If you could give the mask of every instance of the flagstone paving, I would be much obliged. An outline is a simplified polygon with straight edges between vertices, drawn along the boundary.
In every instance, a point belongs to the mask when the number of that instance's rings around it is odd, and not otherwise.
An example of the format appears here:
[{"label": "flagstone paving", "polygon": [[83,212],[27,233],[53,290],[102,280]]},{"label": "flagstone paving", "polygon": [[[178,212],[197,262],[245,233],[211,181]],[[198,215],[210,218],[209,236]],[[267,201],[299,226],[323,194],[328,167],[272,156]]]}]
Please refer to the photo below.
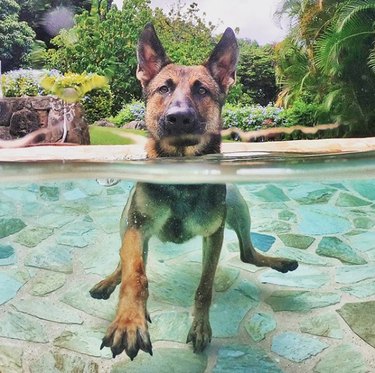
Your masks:
[{"label": "flagstone paving", "polygon": [[251,238],[256,248],[268,255],[281,256],[298,260],[300,264],[296,271],[285,274],[240,262],[237,239],[234,232],[226,230],[222,253],[214,284],[214,293],[210,316],[213,337],[211,344],[203,354],[193,354],[191,345],[184,344],[192,321],[192,305],[201,270],[201,238],[195,238],[182,246],[151,239],[147,268],[150,293],[148,307],[152,321],[149,327],[154,349],[154,357],[141,352],[132,363],[123,353],[113,360],[109,348],[100,349],[101,339],[116,311],[118,288],[107,301],[90,298],[89,291],[94,284],[115,269],[119,259],[118,250],[120,246],[119,218],[133,184],[122,181],[118,184],[92,180],[78,180],[14,185],[0,184],[0,373],[71,373],[174,372],[178,373],[245,372],[268,373],[332,372],[349,373],[375,372],[375,181],[246,184],[238,187],[251,208]]}]

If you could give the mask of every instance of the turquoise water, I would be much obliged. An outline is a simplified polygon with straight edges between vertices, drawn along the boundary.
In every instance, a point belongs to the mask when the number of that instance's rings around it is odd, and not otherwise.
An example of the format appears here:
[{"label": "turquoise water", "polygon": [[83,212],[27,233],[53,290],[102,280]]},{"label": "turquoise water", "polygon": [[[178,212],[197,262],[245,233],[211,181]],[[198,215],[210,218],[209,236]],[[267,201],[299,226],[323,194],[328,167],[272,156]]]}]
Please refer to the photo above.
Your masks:
[{"label": "turquoise water", "polygon": [[[112,164],[49,163],[45,164],[1,164],[0,201],[0,372],[70,372],[75,368],[77,372],[244,372],[375,372],[375,168],[373,155],[328,157],[288,157],[257,154],[245,160],[238,156],[220,162],[217,158],[199,162],[119,162]],[[189,183],[235,181],[250,210],[252,223],[250,232],[255,248],[270,255],[276,255],[299,260],[300,266],[296,271],[285,274],[241,262],[235,233],[227,229],[216,279],[210,317],[213,334],[212,343],[203,354],[197,356],[185,342],[192,319],[191,310],[201,268],[201,239],[195,238],[181,245],[151,240],[147,269],[150,285],[148,308],[152,321],[149,328],[154,349],[153,358],[141,352],[132,363],[124,354],[112,359],[109,349],[100,350],[101,339],[115,314],[118,290],[107,301],[91,299],[88,290],[102,278],[112,272],[118,261],[120,215],[136,179],[144,181]]]}]

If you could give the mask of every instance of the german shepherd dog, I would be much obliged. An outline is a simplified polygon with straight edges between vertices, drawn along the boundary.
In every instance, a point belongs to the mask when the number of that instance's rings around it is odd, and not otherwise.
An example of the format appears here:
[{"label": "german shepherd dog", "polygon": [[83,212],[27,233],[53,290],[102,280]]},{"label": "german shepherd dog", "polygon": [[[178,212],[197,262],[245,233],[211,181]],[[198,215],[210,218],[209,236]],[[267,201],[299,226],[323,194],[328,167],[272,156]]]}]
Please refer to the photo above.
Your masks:
[{"label": "german shepherd dog", "polygon": [[[211,340],[211,329],[209,319],[209,309],[211,301],[213,281],[223,241],[224,222],[235,231],[238,237],[242,261],[256,265],[270,267],[282,272],[293,271],[299,264],[292,260],[265,256],[255,251],[250,240],[250,217],[246,203],[235,186],[205,184],[201,185],[162,185],[138,182],[132,191],[121,218],[122,245],[120,251],[120,261],[115,271],[90,290],[91,297],[107,300],[117,285],[121,283],[117,313],[104,336],[101,347],[110,347],[114,357],[124,351],[133,360],[140,349],[152,355],[152,347],[148,330],[149,315],[147,311],[148,285],[145,268],[149,239],[154,235],[164,242],[182,243],[198,235],[203,237],[203,262],[201,280],[196,291],[193,323],[187,337],[187,343],[192,342],[194,352],[201,352]],[[148,24],[139,38],[137,77],[141,83],[146,101],[146,123],[150,137],[146,146],[148,158],[203,155],[220,152],[221,110],[230,87],[235,81],[235,71],[238,58],[238,45],[233,31],[228,28],[206,62],[198,66],[180,66],[170,62],[156,34],[153,26]]]}]

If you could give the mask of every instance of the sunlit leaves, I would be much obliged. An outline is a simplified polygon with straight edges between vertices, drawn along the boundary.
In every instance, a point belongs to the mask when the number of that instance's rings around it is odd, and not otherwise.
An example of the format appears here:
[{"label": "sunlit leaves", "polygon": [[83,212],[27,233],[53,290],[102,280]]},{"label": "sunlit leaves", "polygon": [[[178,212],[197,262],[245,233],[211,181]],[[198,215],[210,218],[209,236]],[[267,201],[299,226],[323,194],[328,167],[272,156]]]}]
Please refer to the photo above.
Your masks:
[{"label": "sunlit leaves", "polygon": [[108,80],[103,76],[96,74],[80,74],[68,73],[62,76],[58,75],[47,75],[41,80],[40,85],[47,91],[57,96],[66,102],[71,103],[76,102],[83,98],[87,93],[93,90],[103,88],[108,88]]}]

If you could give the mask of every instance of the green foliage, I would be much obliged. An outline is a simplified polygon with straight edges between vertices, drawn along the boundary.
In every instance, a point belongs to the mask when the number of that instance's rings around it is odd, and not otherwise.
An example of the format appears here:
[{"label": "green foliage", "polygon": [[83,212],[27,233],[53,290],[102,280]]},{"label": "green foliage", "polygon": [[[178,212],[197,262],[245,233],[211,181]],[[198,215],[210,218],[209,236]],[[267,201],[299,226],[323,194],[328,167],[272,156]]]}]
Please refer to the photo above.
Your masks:
[{"label": "green foliage", "polygon": [[140,121],[144,120],[145,112],[145,107],[144,102],[135,100],[132,101],[132,102],[124,105],[123,107],[115,117],[110,118],[110,121],[118,127],[120,127],[127,123],[134,121]]},{"label": "green foliage", "polygon": [[99,120],[107,117],[111,115],[111,111],[113,103],[113,95],[109,87],[101,89],[96,89],[87,93],[82,100],[82,104],[84,108],[86,118],[89,124],[91,124]]},{"label": "green foliage", "polygon": [[[275,101],[277,90],[274,65],[274,52],[272,46],[259,46],[256,42],[252,42],[245,40],[239,40],[240,52],[239,61],[237,71],[237,80],[240,85],[241,89],[240,95],[238,95],[237,101],[245,103],[253,103],[261,105],[266,105],[271,102]],[[233,92],[231,97],[233,97]]]},{"label": "green foliage", "polygon": [[212,36],[215,27],[211,22],[206,22],[205,18],[198,15],[199,9],[198,4],[194,2],[187,6],[178,0],[175,6],[170,10],[168,14],[164,14],[160,8],[155,9],[153,16],[153,21],[159,37],[168,55],[172,61],[179,64],[194,65],[200,64],[206,60],[212,50],[214,44],[214,40]]},{"label": "green foliage", "polygon": [[321,110],[322,106],[339,122],[348,125],[346,134],[359,136],[375,134],[375,0],[356,0],[313,2],[308,1],[286,0],[281,10],[293,20],[293,28],[288,38],[282,43],[277,46],[277,75],[283,89],[277,102],[289,106],[302,101],[312,104],[316,104],[317,110]]},{"label": "green foliage", "polygon": [[280,116],[282,120],[284,120],[286,126],[298,125],[307,126],[313,126],[319,123],[327,123],[330,119],[329,114],[325,113],[322,106],[316,103],[306,103],[301,100],[296,100],[292,106],[286,109],[282,112]]},{"label": "green foliage", "polygon": [[20,11],[20,7],[15,0],[2,0],[2,1],[0,5],[0,21],[2,21],[9,17],[16,18],[17,18]]},{"label": "green foliage", "polygon": [[35,33],[33,31],[25,22],[19,22],[18,18],[20,8],[16,2],[12,0],[2,0],[0,3],[0,59],[2,62],[2,70],[7,71],[15,69],[21,66],[25,60],[25,57],[31,49],[34,42]]},{"label": "green foliage", "polygon": [[[310,69],[310,65],[308,57],[305,50],[301,46],[297,45],[291,37],[287,37],[286,39],[277,45],[275,49],[276,67],[277,83],[283,88],[279,94],[277,102],[278,106],[282,104],[287,107],[296,100],[301,99],[313,101],[314,99],[314,93],[317,81],[315,71],[314,69]],[[310,97],[305,97],[307,95]]]},{"label": "green foliage", "polygon": [[139,34],[141,30],[151,17],[151,11],[148,0],[128,0],[123,3],[122,11],[113,6],[108,12],[102,7],[100,13],[94,5],[91,13],[85,12],[76,17],[76,26],[69,30],[62,32],[52,41],[58,49],[49,50],[48,55],[49,66],[65,72],[70,71],[78,73],[89,72],[107,76],[112,78],[110,83],[114,98],[113,112],[119,110],[124,102],[130,101],[134,97],[140,97],[141,93],[140,87],[135,77],[135,73],[137,64],[135,51]]},{"label": "green foliage", "polygon": [[319,69],[329,77],[329,81],[332,87],[330,94],[326,98],[325,103],[328,108],[335,112],[339,121],[349,125],[349,131],[351,135],[375,135],[375,73],[372,67],[371,62],[375,40],[375,0],[348,0],[338,8],[330,26],[322,37],[317,43],[315,60]]},{"label": "green foliage", "polygon": [[98,89],[109,89],[108,82],[106,78],[97,74],[85,74],[67,73],[63,75],[54,73],[48,74],[40,81],[41,86],[47,91],[59,97],[67,102],[76,102],[80,100],[89,92]]},{"label": "green foliage", "polygon": [[249,105],[254,104],[253,100],[245,90],[244,86],[239,82],[237,77],[236,83],[232,86],[226,99],[226,102],[230,104],[236,105]]}]

